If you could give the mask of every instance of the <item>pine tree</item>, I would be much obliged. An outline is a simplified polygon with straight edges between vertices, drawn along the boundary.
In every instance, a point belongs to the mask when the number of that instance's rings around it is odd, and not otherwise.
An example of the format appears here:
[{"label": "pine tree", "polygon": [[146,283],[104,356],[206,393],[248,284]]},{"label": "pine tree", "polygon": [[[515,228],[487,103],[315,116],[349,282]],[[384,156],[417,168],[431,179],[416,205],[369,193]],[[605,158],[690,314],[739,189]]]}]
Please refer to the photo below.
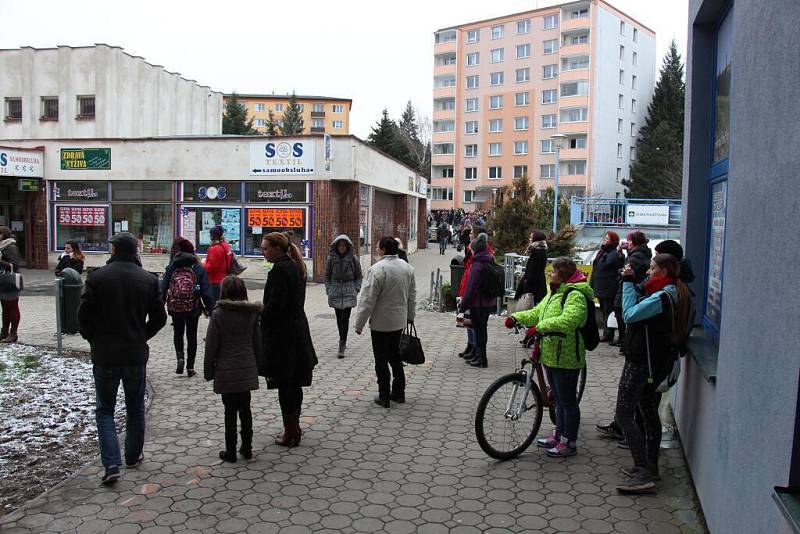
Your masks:
[{"label": "pine tree", "polygon": [[403,142],[407,153],[401,160],[424,176],[430,176],[430,122],[424,117],[422,117],[409,100],[400,120],[398,125]]},{"label": "pine tree", "polygon": [[636,152],[636,161],[630,166],[630,178],[621,182],[626,188],[626,196],[630,198],[672,198],[681,197],[683,148],[685,85],[683,79],[684,69],[674,39],[663,62],[659,80],[648,108],[648,115],[645,125],[640,129]]},{"label": "pine tree", "polygon": [[405,150],[398,125],[393,120],[389,118],[388,111],[384,109],[381,117],[376,126],[372,128],[372,133],[368,136],[367,141],[373,146],[379,150],[392,157],[398,159],[402,156]]},{"label": "pine tree", "polygon": [[266,122],[266,135],[272,137],[279,135],[278,129],[275,121],[273,111],[269,110],[268,114],[268,118]]},{"label": "pine tree", "polygon": [[287,136],[303,134],[304,129],[304,123],[300,106],[298,105],[295,93],[293,92],[283,116],[283,121],[280,127],[281,135]]},{"label": "pine tree", "polygon": [[533,188],[526,176],[514,180],[513,187],[505,186],[496,194],[494,214],[489,224],[493,232],[493,241],[500,252],[524,252],[528,243],[530,232],[534,230],[543,231],[550,239],[557,240],[561,251],[574,246],[574,231],[571,245],[568,238],[568,233],[564,234],[567,228],[572,228],[569,224],[569,200],[560,196],[558,219],[559,233],[554,237],[550,230],[552,226],[554,192],[552,187],[545,191],[543,195],[535,196]]},{"label": "pine tree", "polygon": [[253,126],[253,118],[247,119],[247,114],[245,106],[239,103],[237,94],[234,92],[229,99],[226,100],[222,123],[222,133],[233,135],[259,135],[258,131]]}]

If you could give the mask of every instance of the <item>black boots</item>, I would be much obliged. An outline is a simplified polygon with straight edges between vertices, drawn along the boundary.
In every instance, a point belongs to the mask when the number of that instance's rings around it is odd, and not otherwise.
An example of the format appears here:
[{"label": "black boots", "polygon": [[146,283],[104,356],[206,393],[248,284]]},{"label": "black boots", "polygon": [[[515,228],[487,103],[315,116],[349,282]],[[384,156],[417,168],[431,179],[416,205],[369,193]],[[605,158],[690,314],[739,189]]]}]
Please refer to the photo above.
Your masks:
[{"label": "black boots", "polygon": [[475,350],[475,356],[471,359],[465,360],[470,366],[482,368],[486,368],[488,365],[485,349],[479,349],[479,348]]},{"label": "black boots", "polygon": [[468,344],[464,351],[463,351],[457,354],[461,358],[466,358],[469,354],[470,358],[473,355],[474,347],[472,344]]},{"label": "black boots", "polygon": [[177,349],[176,351],[177,359],[177,363],[176,374],[182,374],[184,370],[184,366],[185,362],[184,358],[184,354],[183,350],[178,351]]},{"label": "black boots", "polygon": [[252,439],[253,435],[252,430],[246,432],[243,430],[240,434],[241,436],[242,444],[239,451],[243,458],[250,460],[253,456],[252,451]]},{"label": "black boots", "polygon": [[344,340],[340,339],[338,348],[337,357],[342,360],[345,356],[346,346],[346,340]]}]

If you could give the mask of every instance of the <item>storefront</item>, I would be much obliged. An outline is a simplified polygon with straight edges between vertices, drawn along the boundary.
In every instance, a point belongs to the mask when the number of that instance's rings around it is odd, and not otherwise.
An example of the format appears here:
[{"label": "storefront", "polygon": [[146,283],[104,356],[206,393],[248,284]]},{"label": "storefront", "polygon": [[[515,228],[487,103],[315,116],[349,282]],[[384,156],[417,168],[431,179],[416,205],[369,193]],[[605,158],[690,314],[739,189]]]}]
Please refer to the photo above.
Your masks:
[{"label": "storefront", "polygon": [[16,240],[23,265],[37,267],[37,258],[40,264],[46,264],[46,254],[43,250],[40,258],[33,257],[33,244],[34,226],[37,219],[44,219],[44,213],[36,214],[37,198],[44,195],[42,178],[44,154],[40,148],[23,149],[0,146],[0,226],[8,226]]}]

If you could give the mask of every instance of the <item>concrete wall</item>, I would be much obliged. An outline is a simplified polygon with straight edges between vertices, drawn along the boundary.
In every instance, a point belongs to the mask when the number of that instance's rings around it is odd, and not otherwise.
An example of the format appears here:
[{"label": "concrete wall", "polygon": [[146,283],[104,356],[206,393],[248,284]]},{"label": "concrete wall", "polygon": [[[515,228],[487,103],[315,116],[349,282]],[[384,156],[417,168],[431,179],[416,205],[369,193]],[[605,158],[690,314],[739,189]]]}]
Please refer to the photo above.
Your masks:
[{"label": "concrete wall", "polygon": [[[796,263],[796,251],[786,245],[785,236],[797,227],[797,155],[800,149],[794,110],[800,98],[800,86],[786,81],[800,79],[800,65],[795,47],[762,47],[767,32],[772,43],[794,43],[800,7],[794,0],[777,0],[767,3],[734,2],[733,12],[733,45],[730,144],[721,331],[715,384],[706,380],[695,360],[687,357],[680,383],[673,395],[673,406],[691,471],[710,531],[715,532],[791,532],[771,497],[772,486],[788,484],[798,397],[798,293],[796,280],[785,271]],[[714,26],[727,6],[723,0],[691,0],[689,11],[684,178],[684,244],[699,276],[695,286],[702,306],[706,277],[709,133]],[[778,96],[765,106],[765,95]]]}]

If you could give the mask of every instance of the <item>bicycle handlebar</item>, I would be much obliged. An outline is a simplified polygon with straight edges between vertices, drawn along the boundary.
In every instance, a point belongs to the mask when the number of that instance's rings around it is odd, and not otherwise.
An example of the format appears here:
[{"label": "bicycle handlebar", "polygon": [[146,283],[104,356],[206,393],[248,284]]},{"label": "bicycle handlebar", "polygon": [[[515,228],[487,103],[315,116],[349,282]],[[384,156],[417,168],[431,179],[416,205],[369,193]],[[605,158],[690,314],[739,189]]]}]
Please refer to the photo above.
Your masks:
[{"label": "bicycle handlebar", "polygon": [[[541,338],[548,337],[552,336],[565,338],[567,336],[561,332],[552,332],[548,333],[538,332],[533,336]],[[523,329],[527,330],[528,327],[526,327],[517,322],[515,323],[513,328],[515,334],[519,334]]]}]

